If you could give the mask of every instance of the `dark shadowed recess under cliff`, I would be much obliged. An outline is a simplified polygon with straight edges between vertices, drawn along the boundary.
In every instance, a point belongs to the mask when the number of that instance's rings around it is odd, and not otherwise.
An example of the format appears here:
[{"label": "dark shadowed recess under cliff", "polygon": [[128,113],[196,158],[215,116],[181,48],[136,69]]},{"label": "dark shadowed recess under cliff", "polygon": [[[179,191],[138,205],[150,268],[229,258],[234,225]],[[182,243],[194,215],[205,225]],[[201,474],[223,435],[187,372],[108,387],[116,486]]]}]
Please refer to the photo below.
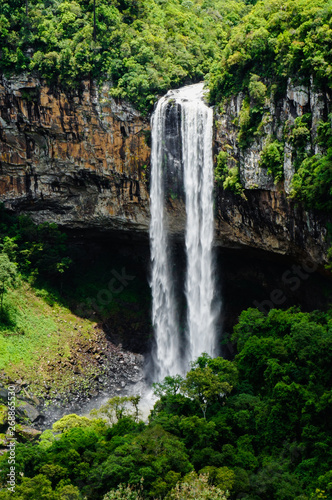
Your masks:
[{"label": "dark shadowed recess under cliff", "polygon": [[[151,322],[151,293],[149,285],[150,267],[150,252],[147,237],[137,239],[137,235],[120,233],[81,231],[72,231],[67,233],[69,237],[68,242],[76,262],[64,285],[63,294],[75,312],[98,321],[111,341],[135,352],[145,353],[150,351],[153,341],[153,330]],[[234,350],[228,339],[241,311],[249,307],[256,307],[267,313],[272,307],[285,309],[293,306],[300,307],[303,311],[322,310],[327,309],[332,296],[332,288],[330,279],[310,261],[296,261],[290,258],[246,247],[234,249],[216,247],[215,254],[218,299],[222,304],[218,325],[222,354],[227,357],[234,356]],[[172,241],[173,270],[182,322],[182,329],[184,329],[186,316],[184,294],[185,255],[183,241],[177,239]]]}]

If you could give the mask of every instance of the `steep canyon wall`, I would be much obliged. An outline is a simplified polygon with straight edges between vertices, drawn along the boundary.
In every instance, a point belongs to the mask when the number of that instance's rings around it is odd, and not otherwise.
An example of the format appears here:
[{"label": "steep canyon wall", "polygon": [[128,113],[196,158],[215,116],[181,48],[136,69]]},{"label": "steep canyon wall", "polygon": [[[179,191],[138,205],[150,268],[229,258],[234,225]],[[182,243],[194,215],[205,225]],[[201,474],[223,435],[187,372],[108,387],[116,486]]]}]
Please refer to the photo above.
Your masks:
[{"label": "steep canyon wall", "polygon": [[140,116],[130,105],[117,103],[108,97],[108,86],[99,89],[88,81],[82,82],[80,91],[70,94],[49,87],[39,80],[30,76],[24,76],[8,79],[2,77],[0,81],[0,104],[1,108],[0,129],[0,198],[7,208],[18,212],[29,211],[36,222],[53,221],[66,228],[86,228],[146,231],[148,227],[148,192],[142,179],[145,165],[149,162],[150,150],[146,143],[146,137],[149,132],[149,122]]},{"label": "steep canyon wall", "polygon": [[[69,93],[47,86],[45,82],[29,75],[8,78],[0,76],[0,199],[11,211],[30,213],[35,222],[52,221],[64,228],[104,231],[117,231],[124,234],[135,234],[147,237],[149,225],[148,177],[150,158],[149,136],[150,132],[149,117],[143,117],[128,103],[116,101],[108,96],[109,87],[107,83],[101,88],[88,81],[82,82],[80,91]],[[237,124],[244,96],[239,95],[230,100],[222,112],[215,110],[215,153],[224,150],[231,151],[229,168],[237,164],[245,191],[240,196],[216,186],[216,242],[221,246],[239,248],[248,247],[291,256],[300,260],[307,258],[323,266],[327,258],[327,217],[321,214],[307,212],[288,196],[294,170],[291,145],[286,144],[284,162],[284,182],[276,185],[266,170],[259,165],[260,155],[268,135],[281,136],[283,124],[287,121],[291,122],[309,110],[312,114],[312,143],[313,145],[319,119],[328,115],[329,97],[310,88],[295,87],[289,82],[285,97],[276,103],[267,99],[262,133],[244,150],[239,147]],[[184,229],[185,215],[181,196],[169,198],[168,207],[171,233],[181,237]]]}]

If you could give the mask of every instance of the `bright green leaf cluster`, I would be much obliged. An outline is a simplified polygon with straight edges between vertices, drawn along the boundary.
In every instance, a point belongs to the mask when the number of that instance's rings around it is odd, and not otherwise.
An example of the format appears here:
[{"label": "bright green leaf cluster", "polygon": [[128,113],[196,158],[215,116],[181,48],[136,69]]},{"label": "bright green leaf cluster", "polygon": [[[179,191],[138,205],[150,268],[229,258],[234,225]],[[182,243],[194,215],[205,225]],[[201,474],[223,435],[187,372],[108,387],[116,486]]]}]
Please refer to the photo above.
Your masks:
[{"label": "bright green leaf cluster", "polygon": [[237,166],[232,167],[228,169],[228,154],[224,151],[220,151],[217,157],[217,164],[214,171],[214,177],[216,182],[218,186],[222,186],[223,189],[231,191],[238,195],[243,195],[244,190],[241,181],[240,182],[239,170]]},{"label": "bright green leaf cluster", "polygon": [[272,175],[276,183],[283,180],[284,151],[284,145],[277,140],[272,140],[272,138],[269,138],[264,146],[260,156],[260,166],[267,169],[268,174]]}]

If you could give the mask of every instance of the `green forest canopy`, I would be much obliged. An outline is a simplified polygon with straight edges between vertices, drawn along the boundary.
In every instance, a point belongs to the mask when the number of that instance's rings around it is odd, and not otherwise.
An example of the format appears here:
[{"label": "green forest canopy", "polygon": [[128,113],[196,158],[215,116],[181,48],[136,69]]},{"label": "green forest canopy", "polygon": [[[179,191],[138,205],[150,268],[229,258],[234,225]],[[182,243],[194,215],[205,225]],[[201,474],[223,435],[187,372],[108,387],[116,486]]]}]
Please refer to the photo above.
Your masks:
[{"label": "green forest canopy", "polygon": [[232,30],[230,39],[222,53],[221,59],[214,63],[209,78],[210,83],[211,97],[214,102],[220,102],[224,97],[248,88],[251,75],[255,74],[271,83],[283,83],[289,76],[294,80],[298,79],[303,83],[309,84],[311,75],[320,89],[332,88],[332,2],[324,0],[266,0],[257,3],[248,15],[243,18],[241,23]]},{"label": "green forest canopy", "polygon": [[[143,499],[180,498],[170,493],[178,481],[188,481],[188,472],[209,473],[209,482],[222,490],[229,490],[230,499],[242,498],[248,500],[313,500],[332,498],[332,449],[331,426],[332,394],[331,389],[332,315],[321,312],[303,313],[293,308],[287,311],[273,310],[266,316],[255,308],[244,311],[234,329],[233,340],[237,343],[238,353],[233,361],[203,355],[195,362],[184,380],[179,377],[167,377],[163,383],[157,385],[156,392],[160,397],[151,413],[148,424],[138,422],[134,411],[131,415],[120,409],[121,398],[114,398],[113,403],[100,409],[92,420],[84,417],[66,416],[43,434],[36,443],[16,444],[17,491],[14,495],[4,490],[0,491],[0,499],[30,500],[34,491],[46,491],[44,498],[56,500],[62,498],[101,500],[108,491],[118,488],[120,483],[139,487],[143,477]],[[9,467],[6,454],[0,458],[0,480],[5,484]],[[104,499],[138,499],[136,493],[111,492]],[[112,426],[100,419],[115,409],[118,413],[118,422]],[[205,491],[206,495],[194,499],[221,498]],[[72,492],[72,496],[65,496],[65,489]]]},{"label": "green forest canopy", "polygon": [[94,38],[93,0],[28,0],[28,16],[25,0],[9,0],[0,2],[0,69],[6,72],[36,71],[51,83],[57,83],[68,88],[77,88],[81,80],[86,77],[110,79],[113,83],[112,96],[130,99],[142,111],[146,111],[154,102],[158,93],[166,92],[169,88],[204,79],[214,59],[219,58],[232,28],[249,9],[243,0],[119,0],[112,1],[96,0],[96,34]]},{"label": "green forest canopy", "polygon": [[77,87],[82,78],[109,78],[113,84],[112,95],[129,98],[143,111],[153,103],[158,93],[162,93],[172,87],[200,80],[210,72],[209,80],[213,102],[218,102],[225,96],[248,87],[251,74],[256,74],[271,81],[284,79],[294,75],[307,79],[312,74],[321,87],[332,85],[331,58],[331,22],[332,2],[324,0],[262,0],[251,9],[253,1],[233,0],[116,0],[112,2],[96,0],[96,31],[94,35],[93,0],[28,0],[28,14],[25,0],[7,0],[0,4],[0,69],[6,72],[37,71],[50,82],[61,84],[70,88]]}]

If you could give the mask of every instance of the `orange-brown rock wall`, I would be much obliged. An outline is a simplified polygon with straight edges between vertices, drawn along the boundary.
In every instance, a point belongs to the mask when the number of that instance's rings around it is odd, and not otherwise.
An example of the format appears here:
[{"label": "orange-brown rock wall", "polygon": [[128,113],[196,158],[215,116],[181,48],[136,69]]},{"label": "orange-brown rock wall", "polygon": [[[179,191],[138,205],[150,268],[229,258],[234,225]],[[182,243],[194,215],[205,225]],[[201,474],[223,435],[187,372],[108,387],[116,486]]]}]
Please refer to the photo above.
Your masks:
[{"label": "orange-brown rock wall", "polygon": [[150,152],[147,142],[149,131],[149,121],[143,117],[128,104],[118,103],[109,97],[107,83],[101,89],[87,81],[83,82],[79,91],[71,93],[49,88],[44,82],[30,76],[0,79],[0,199],[9,208],[17,210],[29,210],[36,221],[52,220],[64,226],[79,227],[88,226],[148,230],[148,194],[145,179],[146,168],[149,164]]},{"label": "orange-brown rock wall", "polygon": [[[58,223],[62,228],[129,232],[147,235],[149,226],[149,198],[146,178],[150,162],[150,122],[127,103],[114,101],[109,95],[109,86],[106,82],[101,88],[88,81],[82,82],[79,91],[67,92],[47,86],[45,82],[28,74],[7,78],[0,75],[0,199],[6,207],[17,212],[28,212],[36,222],[48,221]],[[215,148],[216,153],[227,144],[238,161],[241,177],[246,188],[242,197],[216,186],[216,243],[222,246],[252,248],[302,259],[308,258],[323,266],[326,262],[328,244],[327,229],[328,215],[310,214],[289,198],[285,189],[278,187],[261,172],[257,150],[262,148],[263,142],[248,149],[243,156],[236,142],[237,132],[233,124],[234,113],[241,109],[235,98],[221,117],[216,111]],[[167,200],[170,233],[183,238],[186,215],[181,198]],[[292,95],[283,103],[283,109],[289,109]],[[271,121],[277,123],[277,114],[271,113]],[[286,161],[285,176],[291,169]]]}]

